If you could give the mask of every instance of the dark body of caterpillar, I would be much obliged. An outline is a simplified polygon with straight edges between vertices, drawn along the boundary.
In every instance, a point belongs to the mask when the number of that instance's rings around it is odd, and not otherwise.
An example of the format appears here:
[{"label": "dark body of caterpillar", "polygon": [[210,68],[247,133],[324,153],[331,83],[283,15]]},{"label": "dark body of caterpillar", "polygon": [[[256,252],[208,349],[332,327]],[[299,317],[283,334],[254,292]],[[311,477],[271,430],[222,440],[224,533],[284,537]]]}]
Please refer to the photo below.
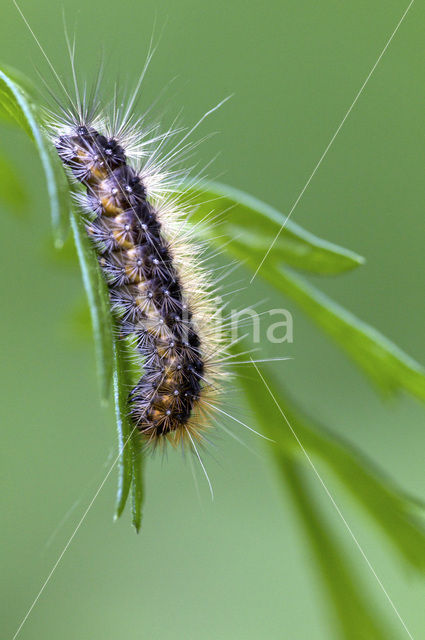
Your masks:
[{"label": "dark body of caterpillar", "polygon": [[144,360],[144,374],[129,395],[129,411],[134,424],[153,443],[161,436],[182,436],[195,404],[199,399],[204,368],[200,339],[193,325],[191,311],[186,301],[170,248],[161,231],[161,225],[154,207],[147,199],[144,185],[134,169],[128,164],[123,148],[113,139],[108,139],[90,127],[78,126],[68,134],[60,136],[55,142],[60,158],[71,169],[74,177],[87,188],[85,208],[94,214],[86,228],[95,245],[101,267],[107,281],[113,310],[118,315],[122,334],[135,334],[137,347]]}]

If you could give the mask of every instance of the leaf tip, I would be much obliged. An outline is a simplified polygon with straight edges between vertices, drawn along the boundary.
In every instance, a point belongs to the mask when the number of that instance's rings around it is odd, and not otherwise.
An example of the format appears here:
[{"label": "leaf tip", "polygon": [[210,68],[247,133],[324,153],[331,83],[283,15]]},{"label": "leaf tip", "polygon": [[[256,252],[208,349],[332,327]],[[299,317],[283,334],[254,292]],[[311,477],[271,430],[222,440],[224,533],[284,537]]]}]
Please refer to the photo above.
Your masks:
[{"label": "leaf tip", "polygon": [[124,511],[127,501],[128,493],[128,489],[126,492],[125,487],[120,485],[118,489],[118,493],[116,499],[115,508],[115,512],[113,516],[113,521],[116,522],[122,515]]},{"label": "leaf tip", "polygon": [[365,257],[358,254],[353,254],[353,258],[356,263],[360,266],[366,264],[367,260]]},{"label": "leaf tip", "polygon": [[350,250],[344,250],[346,262],[345,263],[345,271],[353,270],[360,266],[363,266],[367,261],[365,257]]},{"label": "leaf tip", "polygon": [[141,518],[136,518],[138,519],[133,519],[133,525],[135,529],[137,535],[138,533],[139,535],[141,528]]},{"label": "leaf tip", "polygon": [[125,505],[125,501],[124,504],[117,504],[115,510],[115,512],[113,516],[113,522],[116,523],[121,517],[123,513]]},{"label": "leaf tip", "polygon": [[126,501],[121,499],[119,495],[117,501],[115,508],[115,512],[113,516],[113,521],[116,522],[118,521],[122,514],[125,506]]},{"label": "leaf tip", "polygon": [[140,511],[138,513],[133,515],[133,526],[136,530],[137,535],[139,532],[140,534],[140,530],[142,527],[142,515]]}]

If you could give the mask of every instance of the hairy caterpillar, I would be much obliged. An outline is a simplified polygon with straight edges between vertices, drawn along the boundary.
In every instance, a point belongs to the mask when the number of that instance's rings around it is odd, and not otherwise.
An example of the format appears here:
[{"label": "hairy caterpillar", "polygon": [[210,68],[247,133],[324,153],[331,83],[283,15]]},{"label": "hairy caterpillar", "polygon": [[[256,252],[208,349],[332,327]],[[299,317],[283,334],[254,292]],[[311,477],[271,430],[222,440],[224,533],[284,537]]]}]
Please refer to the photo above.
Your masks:
[{"label": "hairy caterpillar", "polygon": [[[74,180],[84,186],[85,193],[77,192],[76,198],[87,219],[86,228],[99,258],[99,263],[108,284],[112,308],[119,321],[121,335],[134,335],[144,374],[129,395],[129,413],[134,424],[148,442],[154,445],[166,439],[176,444],[186,441],[200,440],[210,409],[203,400],[217,392],[217,382],[221,372],[222,348],[222,331],[210,301],[208,277],[198,268],[196,248],[190,242],[190,233],[174,201],[150,195],[149,185],[153,183],[158,194],[158,173],[150,157],[138,170],[131,165],[128,152],[129,140],[135,140],[135,128],[129,129],[126,122],[114,129],[113,124],[93,115],[93,108],[83,106],[78,100],[78,107],[67,109],[66,116],[51,126],[52,138],[62,162],[70,171]],[[112,122],[117,122],[116,112]]]}]

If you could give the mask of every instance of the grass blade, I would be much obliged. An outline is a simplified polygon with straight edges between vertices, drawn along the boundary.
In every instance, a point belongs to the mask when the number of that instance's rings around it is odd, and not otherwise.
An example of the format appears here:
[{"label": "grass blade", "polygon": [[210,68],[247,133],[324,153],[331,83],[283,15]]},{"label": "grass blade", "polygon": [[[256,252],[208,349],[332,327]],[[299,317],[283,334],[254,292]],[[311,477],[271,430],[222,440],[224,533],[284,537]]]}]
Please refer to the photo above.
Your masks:
[{"label": "grass blade", "polygon": [[405,390],[421,400],[425,400],[425,369],[417,362],[406,354],[395,344],[378,331],[342,307],[311,285],[298,275],[283,269],[279,270],[279,277],[265,266],[263,276],[276,288],[294,300],[304,312],[308,315],[345,350],[361,369],[387,394],[393,394],[398,391]]},{"label": "grass blade", "polygon": [[[217,230],[208,225],[207,219],[200,227],[202,235],[214,244],[223,245],[231,240],[230,251],[239,258],[243,257],[249,266],[255,269],[263,257],[285,220],[286,216],[269,205],[239,190],[216,183],[210,183],[205,187],[188,186],[184,196],[185,200],[196,204],[197,208],[191,215],[191,221],[196,223],[204,219],[213,210],[213,217],[220,213],[219,239],[215,238]],[[268,264],[277,265],[284,263],[293,267],[321,275],[334,275],[350,270],[364,263],[364,259],[355,253],[314,236],[289,219],[285,225],[268,258]]]},{"label": "grass blade", "polygon": [[117,492],[115,517],[119,518],[123,512],[131,486],[133,474],[133,461],[131,435],[132,428],[128,419],[128,402],[127,402],[129,387],[125,374],[125,365],[119,341],[115,339],[114,344],[114,373],[113,377],[114,389],[114,400],[116,421],[118,436],[118,448],[121,453],[118,468],[118,487]]},{"label": "grass blade", "polygon": [[53,230],[56,247],[61,247],[65,239],[68,225],[69,213],[71,207],[68,183],[61,163],[54,149],[44,133],[42,121],[39,110],[30,98],[28,93],[9,75],[0,69],[0,114],[9,121],[17,125],[25,131],[35,143],[45,174],[49,197]]},{"label": "grass blade", "polygon": [[132,498],[132,521],[138,533],[141,527],[142,507],[144,498],[143,475],[143,447],[139,431],[131,424],[128,414],[128,395],[131,389],[140,378],[142,374],[141,370],[135,364],[136,360],[134,356],[136,341],[130,336],[125,339],[116,339],[114,345],[115,364],[114,369],[114,390],[116,419],[118,431],[119,447],[121,454],[119,469],[119,477],[116,507],[116,519],[122,514],[131,488]]},{"label": "grass blade", "polygon": [[142,506],[144,498],[143,479],[143,448],[139,433],[137,431],[132,439],[132,521],[137,533],[139,533],[141,527],[142,513]]}]

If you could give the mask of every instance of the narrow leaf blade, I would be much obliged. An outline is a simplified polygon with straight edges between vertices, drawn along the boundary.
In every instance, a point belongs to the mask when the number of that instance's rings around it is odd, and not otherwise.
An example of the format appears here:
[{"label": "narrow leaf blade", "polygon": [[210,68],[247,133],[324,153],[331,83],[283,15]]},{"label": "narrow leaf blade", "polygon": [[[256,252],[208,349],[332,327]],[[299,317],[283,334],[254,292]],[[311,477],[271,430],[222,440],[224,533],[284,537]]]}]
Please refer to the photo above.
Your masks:
[{"label": "narrow leaf blade", "polygon": [[[205,187],[188,185],[184,195],[184,199],[198,206],[191,214],[191,220],[196,224],[205,219],[204,224],[200,224],[200,233],[214,244],[222,245],[231,240],[229,250],[239,257],[243,257],[251,268],[256,269],[277,235],[278,237],[267,259],[267,264],[278,265],[284,263],[293,267],[321,275],[339,274],[363,264],[364,259],[355,253],[319,238],[305,230],[291,220],[286,220],[286,216],[269,205],[239,190],[217,183],[210,183]],[[214,210],[213,218],[220,221],[219,232],[220,238],[216,238],[216,230],[209,225],[207,215]]]},{"label": "narrow leaf blade", "polygon": [[115,339],[114,344],[114,372],[113,376],[114,390],[114,400],[116,421],[118,436],[118,446],[120,454],[118,465],[118,484],[116,504],[116,518],[120,517],[124,509],[131,486],[133,474],[133,461],[131,435],[132,428],[128,419],[128,403],[127,401],[129,389],[126,378],[125,371],[125,365],[119,341]]},{"label": "narrow leaf blade", "polygon": [[142,442],[140,438],[140,434],[137,431],[132,438],[132,515],[132,521],[137,533],[140,531],[142,518],[142,508],[144,497],[143,470],[143,464],[144,462]]},{"label": "narrow leaf blade", "polygon": [[132,498],[132,521],[138,533],[140,531],[144,496],[143,474],[144,454],[140,433],[131,422],[129,418],[128,396],[131,390],[143,373],[135,363],[140,361],[140,353],[135,359],[137,342],[132,335],[125,338],[116,338],[114,345],[114,389],[116,417],[118,432],[120,457],[119,466],[119,478],[116,511],[117,518],[122,514],[131,488]]},{"label": "narrow leaf blade", "polygon": [[425,369],[417,362],[405,353],[395,344],[378,331],[339,305],[296,274],[280,268],[278,275],[266,267],[262,274],[273,286],[288,296],[327,333],[339,344],[357,364],[384,392],[391,394],[404,389],[424,402],[425,399]]},{"label": "narrow leaf blade", "polygon": [[70,200],[69,188],[62,165],[56,153],[44,132],[40,111],[30,98],[28,93],[13,79],[4,71],[0,69],[0,114],[9,121],[14,123],[25,131],[35,143],[44,171],[46,179],[50,204],[52,225],[56,246],[61,247],[65,239],[69,220]]}]

